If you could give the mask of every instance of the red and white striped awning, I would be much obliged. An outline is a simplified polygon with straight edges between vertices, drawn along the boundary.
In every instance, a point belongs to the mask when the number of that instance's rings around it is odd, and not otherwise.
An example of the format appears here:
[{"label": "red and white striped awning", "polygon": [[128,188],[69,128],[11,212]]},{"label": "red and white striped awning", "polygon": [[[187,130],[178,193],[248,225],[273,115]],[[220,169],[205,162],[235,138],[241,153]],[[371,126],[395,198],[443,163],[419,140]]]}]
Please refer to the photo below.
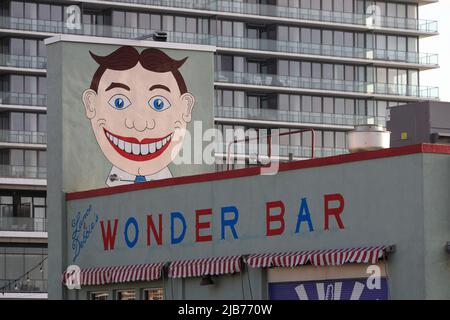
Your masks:
[{"label": "red and white striped awning", "polygon": [[345,249],[338,249],[316,250],[295,252],[281,253],[253,254],[246,257],[246,262],[249,266],[254,268],[261,267],[292,267],[304,265],[310,263],[315,266],[337,266],[348,263],[375,263],[382,258],[386,250],[390,246],[378,246],[374,247],[355,248]]},{"label": "red and white striped awning", "polygon": [[218,257],[198,259],[193,260],[175,261],[170,263],[168,273],[168,277],[173,278],[198,277],[208,275],[213,275],[230,274],[242,271],[241,268],[240,256],[229,256],[227,257]]},{"label": "red and white striped awning", "polygon": [[[145,264],[121,266],[98,267],[82,269],[80,275],[80,285],[99,285],[130,282],[147,281],[157,280],[157,279],[161,278],[162,270],[164,263],[153,263],[151,264]],[[65,272],[63,280],[65,284],[69,276],[66,272]]]}]

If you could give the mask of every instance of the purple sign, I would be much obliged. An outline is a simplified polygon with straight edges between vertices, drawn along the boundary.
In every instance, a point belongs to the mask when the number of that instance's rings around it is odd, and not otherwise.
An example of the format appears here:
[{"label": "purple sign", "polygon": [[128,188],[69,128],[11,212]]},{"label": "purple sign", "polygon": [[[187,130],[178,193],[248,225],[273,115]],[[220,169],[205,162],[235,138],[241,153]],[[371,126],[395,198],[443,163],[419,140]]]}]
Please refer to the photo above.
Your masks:
[{"label": "purple sign", "polygon": [[269,283],[269,298],[272,300],[388,300],[388,286],[386,278],[380,278],[379,286],[375,285],[367,284],[367,278],[359,279],[345,279],[329,280],[315,281],[293,282]]}]

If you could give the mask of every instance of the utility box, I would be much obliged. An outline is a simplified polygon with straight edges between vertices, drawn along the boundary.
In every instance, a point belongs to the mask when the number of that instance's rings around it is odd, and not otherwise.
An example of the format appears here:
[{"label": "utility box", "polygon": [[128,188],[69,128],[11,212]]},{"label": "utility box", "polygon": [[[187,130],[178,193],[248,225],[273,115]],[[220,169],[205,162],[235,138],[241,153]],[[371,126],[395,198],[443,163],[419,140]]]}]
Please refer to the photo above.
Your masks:
[{"label": "utility box", "polygon": [[387,123],[387,130],[391,132],[391,147],[397,147],[414,144],[425,143],[450,144],[450,102],[424,101],[426,102],[415,103],[398,106],[390,109],[390,119]]}]

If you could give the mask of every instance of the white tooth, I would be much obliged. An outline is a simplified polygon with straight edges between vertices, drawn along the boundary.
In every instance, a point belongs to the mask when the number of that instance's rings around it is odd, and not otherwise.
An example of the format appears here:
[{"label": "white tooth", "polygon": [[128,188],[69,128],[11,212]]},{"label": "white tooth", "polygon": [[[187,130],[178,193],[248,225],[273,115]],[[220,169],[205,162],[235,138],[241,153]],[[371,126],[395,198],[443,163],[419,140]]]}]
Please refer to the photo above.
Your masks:
[{"label": "white tooth", "polygon": [[126,149],[125,148],[125,144],[123,140],[118,140],[118,147],[122,150]]},{"label": "white tooth", "polygon": [[125,152],[130,153],[131,153],[132,147],[131,143],[127,142],[125,142]]},{"label": "white tooth", "polygon": [[165,145],[167,141],[167,138],[164,138],[162,141],[162,145]]},{"label": "white tooth", "polygon": [[149,152],[149,145],[147,144],[141,144],[140,149],[141,156],[142,155],[147,155]]},{"label": "white tooth", "polygon": [[154,153],[156,150],[156,145],[155,143],[151,143],[147,146],[149,146],[149,151],[150,153]]},{"label": "white tooth", "polygon": [[140,153],[140,145],[138,144],[134,144],[133,142],[132,147],[132,153],[135,155],[139,155]]},{"label": "white tooth", "polygon": [[113,143],[116,145],[118,145],[119,141],[118,138],[114,137],[113,139]]},{"label": "white tooth", "polygon": [[162,143],[160,139],[156,144],[156,148],[159,150],[162,146]]}]

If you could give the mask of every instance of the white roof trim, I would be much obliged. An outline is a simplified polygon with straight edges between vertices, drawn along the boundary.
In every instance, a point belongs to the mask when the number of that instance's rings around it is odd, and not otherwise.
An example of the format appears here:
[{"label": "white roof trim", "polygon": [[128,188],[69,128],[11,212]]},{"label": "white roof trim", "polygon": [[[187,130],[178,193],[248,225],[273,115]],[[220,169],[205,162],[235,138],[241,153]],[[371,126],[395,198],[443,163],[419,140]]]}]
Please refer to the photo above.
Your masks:
[{"label": "white roof trim", "polygon": [[167,42],[156,41],[142,40],[137,40],[114,38],[101,37],[85,36],[75,35],[59,34],[49,38],[45,39],[44,42],[47,46],[48,45],[59,42],[68,42],[87,43],[100,44],[121,45],[125,45],[143,47],[161,48],[170,49],[178,49],[196,51],[200,51],[215,52],[217,47],[213,46],[207,45],[190,44]]}]

